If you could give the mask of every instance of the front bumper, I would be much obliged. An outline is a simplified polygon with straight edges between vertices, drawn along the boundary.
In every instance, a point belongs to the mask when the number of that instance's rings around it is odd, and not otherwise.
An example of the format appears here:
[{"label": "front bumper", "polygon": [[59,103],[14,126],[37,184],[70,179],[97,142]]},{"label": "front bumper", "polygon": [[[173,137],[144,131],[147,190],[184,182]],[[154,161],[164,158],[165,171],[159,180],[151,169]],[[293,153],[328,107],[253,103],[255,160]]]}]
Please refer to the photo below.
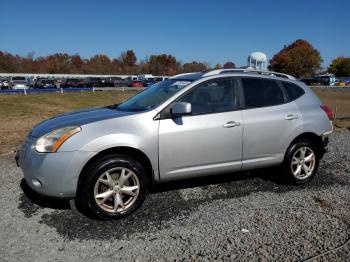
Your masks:
[{"label": "front bumper", "polygon": [[47,153],[38,153],[34,148],[32,139],[27,138],[17,153],[15,158],[17,164],[22,170],[26,181],[33,190],[43,195],[47,196],[65,198],[71,198],[75,197],[79,175],[82,169],[89,159],[96,154],[93,152],[80,151]]}]

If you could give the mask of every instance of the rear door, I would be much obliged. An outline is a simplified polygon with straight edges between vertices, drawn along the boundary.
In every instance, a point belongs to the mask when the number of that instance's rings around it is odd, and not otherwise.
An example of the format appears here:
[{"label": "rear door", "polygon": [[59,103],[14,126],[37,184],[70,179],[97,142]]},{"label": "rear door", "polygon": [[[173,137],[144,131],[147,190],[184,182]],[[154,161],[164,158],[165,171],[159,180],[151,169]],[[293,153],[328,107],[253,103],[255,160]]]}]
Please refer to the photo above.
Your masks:
[{"label": "rear door", "polygon": [[238,110],[238,100],[235,82],[232,78],[219,78],[199,84],[177,100],[179,102],[189,102],[192,106],[192,115],[172,118],[161,119],[159,129],[159,165],[161,181],[167,181],[177,179],[239,170],[241,169],[242,149],[242,118],[241,111]]},{"label": "rear door", "polygon": [[277,80],[266,78],[242,77],[241,82],[244,104],[244,110],[242,110],[243,122],[244,127],[243,134],[243,153],[242,168],[247,169],[272,165],[282,163],[285,151],[291,141],[302,129],[302,116],[298,107],[293,101],[289,101],[281,84]]}]

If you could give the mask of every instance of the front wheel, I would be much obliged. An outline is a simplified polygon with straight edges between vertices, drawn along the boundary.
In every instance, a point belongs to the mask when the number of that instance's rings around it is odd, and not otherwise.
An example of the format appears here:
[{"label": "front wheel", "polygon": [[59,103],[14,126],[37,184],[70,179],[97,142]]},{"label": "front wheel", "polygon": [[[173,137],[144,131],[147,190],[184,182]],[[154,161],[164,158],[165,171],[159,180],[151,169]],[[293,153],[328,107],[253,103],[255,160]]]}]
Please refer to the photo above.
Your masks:
[{"label": "front wheel", "polygon": [[79,181],[76,203],[84,213],[89,216],[99,219],[108,220],[121,218],[127,216],[138,208],[142,203],[147,193],[148,183],[146,175],[143,168],[135,159],[123,156],[115,155],[102,158],[92,165]]},{"label": "front wheel", "polygon": [[288,149],[283,163],[283,167],[288,181],[294,184],[303,184],[311,180],[316,173],[318,168],[320,158],[320,154],[318,154],[316,146],[309,140],[304,139],[294,142]]}]

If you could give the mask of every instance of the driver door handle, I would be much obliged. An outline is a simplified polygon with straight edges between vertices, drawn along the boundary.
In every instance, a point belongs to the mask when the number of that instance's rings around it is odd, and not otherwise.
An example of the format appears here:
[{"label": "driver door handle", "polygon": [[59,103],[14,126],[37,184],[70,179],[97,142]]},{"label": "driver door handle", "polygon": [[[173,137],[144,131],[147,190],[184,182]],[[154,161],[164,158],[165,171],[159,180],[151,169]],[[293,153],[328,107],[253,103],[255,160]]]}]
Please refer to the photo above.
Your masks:
[{"label": "driver door handle", "polygon": [[292,114],[290,114],[284,117],[286,118],[283,119],[287,120],[291,120],[298,119],[298,115]]},{"label": "driver door handle", "polygon": [[238,126],[240,126],[240,122],[230,121],[223,125],[224,128],[230,128]]}]

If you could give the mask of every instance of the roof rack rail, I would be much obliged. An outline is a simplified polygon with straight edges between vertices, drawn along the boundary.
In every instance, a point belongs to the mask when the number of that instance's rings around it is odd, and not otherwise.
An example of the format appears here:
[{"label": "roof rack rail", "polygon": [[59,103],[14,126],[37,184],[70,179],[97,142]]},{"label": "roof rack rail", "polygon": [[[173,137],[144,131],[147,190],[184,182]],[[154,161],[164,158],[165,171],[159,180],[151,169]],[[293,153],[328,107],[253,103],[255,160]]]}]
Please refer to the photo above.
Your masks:
[{"label": "roof rack rail", "polygon": [[199,72],[191,72],[189,73],[183,73],[171,76],[170,78],[172,78],[182,76],[194,75],[195,74]]},{"label": "roof rack rail", "polygon": [[205,74],[202,76],[209,76],[218,74],[231,73],[254,73],[264,75],[274,76],[288,79],[293,80],[297,80],[292,76],[287,74],[264,70],[250,69],[214,69],[214,70],[202,72]]}]

